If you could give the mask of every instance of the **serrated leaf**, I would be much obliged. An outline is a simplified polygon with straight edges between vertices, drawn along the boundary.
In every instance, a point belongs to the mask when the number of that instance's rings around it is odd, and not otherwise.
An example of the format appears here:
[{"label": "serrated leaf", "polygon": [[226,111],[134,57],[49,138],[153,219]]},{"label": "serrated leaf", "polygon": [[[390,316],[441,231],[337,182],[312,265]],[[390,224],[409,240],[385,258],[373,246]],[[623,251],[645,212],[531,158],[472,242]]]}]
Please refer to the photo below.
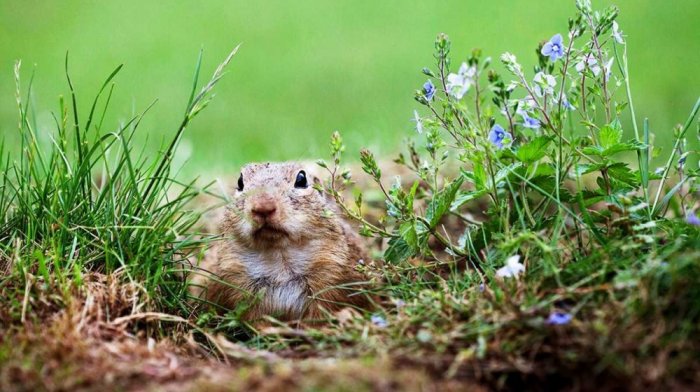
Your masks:
[{"label": "serrated leaf", "polygon": [[597,146],[588,146],[581,149],[582,153],[586,154],[584,155],[589,155],[602,156],[603,150],[601,147]]},{"label": "serrated leaf", "polygon": [[413,249],[409,246],[403,238],[399,237],[392,237],[388,242],[388,246],[384,253],[384,260],[390,263],[396,264],[400,263],[406,260],[415,254]]},{"label": "serrated leaf", "polygon": [[450,206],[455,199],[457,192],[464,181],[464,176],[459,176],[459,177],[446,186],[439,192],[435,195],[429,204],[426,213],[426,218],[429,223],[431,228],[435,227],[441,218],[448,210]]},{"label": "serrated leaf", "polygon": [[605,163],[596,163],[592,164],[577,164],[576,167],[576,172],[578,176],[584,175],[587,174],[598,171],[605,167]]},{"label": "serrated leaf", "polygon": [[617,189],[623,184],[629,187],[634,188],[639,186],[639,179],[637,175],[629,168],[627,164],[619,162],[612,165],[608,166],[607,170],[610,178],[616,182],[621,184],[615,184]]},{"label": "serrated leaf", "polygon": [[552,139],[551,137],[545,136],[540,136],[523,145],[520,146],[516,154],[519,160],[526,163],[530,163],[535,162],[539,160],[544,157],[547,153],[547,148]]},{"label": "serrated leaf", "polygon": [[601,148],[605,150],[621,142],[622,134],[622,130],[618,122],[614,121],[613,123],[603,126],[599,131],[599,143]]},{"label": "serrated leaf", "polygon": [[609,147],[602,151],[601,154],[603,156],[610,156],[622,152],[626,151],[630,151],[645,150],[645,145],[633,140],[625,143],[619,143]]}]

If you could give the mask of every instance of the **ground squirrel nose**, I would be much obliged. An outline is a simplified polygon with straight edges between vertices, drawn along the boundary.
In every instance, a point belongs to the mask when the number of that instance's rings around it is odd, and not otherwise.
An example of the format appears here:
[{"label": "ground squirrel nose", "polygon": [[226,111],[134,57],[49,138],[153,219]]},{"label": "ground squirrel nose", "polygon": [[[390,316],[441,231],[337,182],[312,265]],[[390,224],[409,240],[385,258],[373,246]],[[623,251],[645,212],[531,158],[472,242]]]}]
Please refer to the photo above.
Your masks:
[{"label": "ground squirrel nose", "polygon": [[251,212],[254,219],[264,221],[275,213],[277,209],[275,201],[269,197],[263,196],[253,201]]}]

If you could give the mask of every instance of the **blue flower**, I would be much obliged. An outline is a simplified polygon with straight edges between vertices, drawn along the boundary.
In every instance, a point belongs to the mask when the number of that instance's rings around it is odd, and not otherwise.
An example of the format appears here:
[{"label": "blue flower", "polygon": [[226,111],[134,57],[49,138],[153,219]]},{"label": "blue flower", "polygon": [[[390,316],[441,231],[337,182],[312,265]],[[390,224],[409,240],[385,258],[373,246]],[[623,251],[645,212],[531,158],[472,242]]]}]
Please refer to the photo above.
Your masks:
[{"label": "blue flower", "polygon": [[562,100],[561,102],[563,107],[568,110],[576,110],[576,109],[568,100],[566,96],[567,95],[562,95]]},{"label": "blue flower", "polygon": [[489,141],[497,147],[497,149],[502,149],[510,144],[512,140],[512,135],[504,130],[500,125],[496,124],[492,128],[489,133],[488,137]]},{"label": "blue flower", "polygon": [[541,124],[539,120],[528,116],[529,115],[525,114],[521,117],[523,117],[523,123],[522,125],[527,128],[536,129],[540,128]]},{"label": "blue flower", "polygon": [[700,226],[700,217],[697,216],[694,212],[690,211],[687,215],[686,218],[686,222],[692,225],[699,226]]},{"label": "blue flower", "polygon": [[547,324],[554,325],[563,325],[567,324],[572,320],[572,316],[570,314],[561,312],[552,312],[549,316],[546,322]]},{"label": "blue flower", "polygon": [[425,97],[428,101],[432,101],[433,98],[436,92],[436,89],[431,80],[428,80],[423,86],[423,92]]},{"label": "blue flower", "polygon": [[542,47],[541,52],[543,56],[549,56],[550,61],[555,61],[560,58],[564,57],[564,49],[561,34],[556,34]]},{"label": "blue flower", "polygon": [[388,322],[385,319],[385,318],[379,315],[372,315],[371,318],[371,323],[380,328],[385,328],[388,326]]}]

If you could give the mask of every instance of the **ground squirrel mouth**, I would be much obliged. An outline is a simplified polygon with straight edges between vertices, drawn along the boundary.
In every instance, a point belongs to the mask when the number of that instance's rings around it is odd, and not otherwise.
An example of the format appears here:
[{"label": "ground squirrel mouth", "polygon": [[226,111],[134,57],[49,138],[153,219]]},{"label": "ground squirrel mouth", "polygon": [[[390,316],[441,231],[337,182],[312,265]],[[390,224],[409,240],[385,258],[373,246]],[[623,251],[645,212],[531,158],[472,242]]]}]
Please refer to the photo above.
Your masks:
[{"label": "ground squirrel mouth", "polygon": [[266,224],[260,227],[253,232],[253,236],[257,239],[266,240],[276,240],[280,239],[284,237],[288,237],[288,233],[284,230],[280,228]]}]

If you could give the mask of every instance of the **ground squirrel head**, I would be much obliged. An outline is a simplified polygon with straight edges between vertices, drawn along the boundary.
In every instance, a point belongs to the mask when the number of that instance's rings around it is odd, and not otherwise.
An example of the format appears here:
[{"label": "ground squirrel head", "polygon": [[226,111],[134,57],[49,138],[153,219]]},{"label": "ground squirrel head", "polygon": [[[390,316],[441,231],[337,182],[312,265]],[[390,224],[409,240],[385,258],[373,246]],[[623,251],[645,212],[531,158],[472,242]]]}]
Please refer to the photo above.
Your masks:
[{"label": "ground squirrel head", "polygon": [[333,213],[330,209],[330,205],[324,194],[313,186],[319,182],[304,165],[297,163],[253,163],[245,166],[240,174],[234,194],[234,199],[227,212],[224,230],[229,232],[237,242],[250,248],[286,247],[291,243],[332,235],[339,230],[337,220],[333,218]]}]

